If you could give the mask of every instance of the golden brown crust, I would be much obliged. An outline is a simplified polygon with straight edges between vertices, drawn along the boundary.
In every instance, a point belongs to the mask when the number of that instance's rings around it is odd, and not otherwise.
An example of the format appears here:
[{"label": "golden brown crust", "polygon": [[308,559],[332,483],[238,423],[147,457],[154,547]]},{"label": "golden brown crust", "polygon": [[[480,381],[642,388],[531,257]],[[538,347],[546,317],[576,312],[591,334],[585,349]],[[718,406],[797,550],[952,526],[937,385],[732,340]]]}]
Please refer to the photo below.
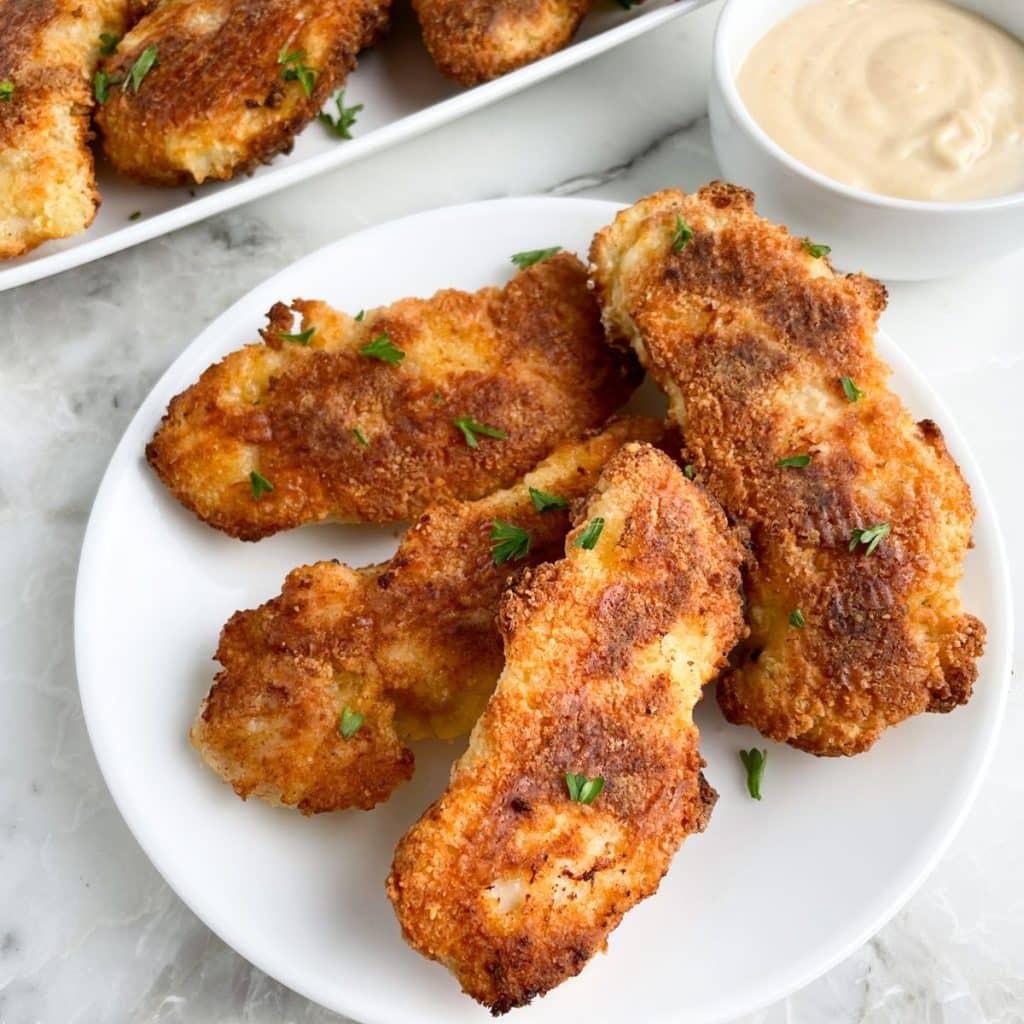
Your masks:
[{"label": "golden brown crust", "polygon": [[[899,398],[886,388],[890,370],[876,355],[872,337],[886,298],[883,286],[861,275],[838,276],[826,259],[814,259],[799,239],[755,216],[750,192],[716,182],[694,195],[669,190],[641,200],[596,237],[592,250],[592,275],[611,335],[634,345],[645,364],[669,394],[672,418],[683,428],[688,459],[734,521],[749,530],[755,556],[746,579],[751,633],[737,665],[718,687],[719,702],[730,721],[756,726],[764,735],[821,755],[853,754],[869,748],[885,728],[922,711],[945,711],[968,700],[984,640],[984,625],[961,609],[958,586],[975,516],[969,490],[933,423],[915,423]],[[865,544],[849,551],[852,531],[886,523],[892,531],[869,556]],[[678,254],[671,250],[679,216],[695,234]],[[813,455],[807,468],[779,467],[778,461],[800,453]],[[841,378],[849,376],[866,395],[849,402]],[[790,625],[789,615],[798,608],[807,622],[802,629]]]},{"label": "golden brown crust", "polygon": [[[646,444],[629,444],[609,462],[593,495],[579,509],[561,561],[528,571],[502,599],[501,624],[507,660],[497,688],[473,732],[468,752],[455,764],[449,788],[399,843],[387,889],[407,941],[422,954],[449,967],[466,992],[499,1014],[522,1005],[580,971],[630,907],[654,892],[682,841],[705,825],[715,794],[704,781],[692,708],[743,632],[739,566],[742,550],[715,501],[698,485],[688,482],[672,460]],[[568,800],[566,772],[605,779],[605,789],[590,806]],[[606,522],[593,550],[575,544],[597,516]]]},{"label": "golden brown crust", "polygon": [[[295,135],[305,127],[355,66],[359,51],[372,44],[386,27],[391,0],[167,0],[138,20],[103,70],[123,81],[146,48],[156,46],[159,62],[145,76],[138,91],[113,87],[97,114],[106,155],[120,172],[147,183],[168,185],[234,177],[290,149]],[[310,96],[297,79],[285,80],[281,54],[304,51],[303,63],[317,72]]]},{"label": "golden brown crust", "polygon": [[[192,729],[192,741],[203,757],[244,798],[252,794],[311,813],[354,807],[371,808],[412,774],[413,756],[405,742],[430,736],[449,739],[469,731],[490,694],[503,662],[496,615],[500,593],[511,574],[559,553],[570,522],[566,511],[537,512],[529,493],[530,486],[572,501],[587,493],[607,459],[628,439],[659,440],[662,426],[652,419],[621,419],[585,441],[563,445],[514,487],[475,502],[446,501],[433,506],[406,534],[390,563],[356,571],[330,561],[292,571],[280,596],[255,610],[236,613],[223,630],[217,657],[223,665]],[[529,530],[533,542],[528,558],[493,565],[491,531],[498,518]],[[337,732],[343,707],[365,716],[364,726],[347,742]]]},{"label": "golden brown crust", "polygon": [[[512,483],[560,443],[600,424],[626,399],[638,380],[636,364],[607,347],[582,263],[564,253],[519,273],[504,289],[488,288],[474,294],[446,290],[427,300],[408,299],[368,312],[360,322],[319,302],[300,301],[271,310],[265,345],[249,345],[206,371],[197,384],[175,399],[146,453],[150,463],[177,498],[204,521],[238,538],[253,540],[280,530],[328,518],[382,523],[409,519],[440,498],[477,498]],[[477,448],[469,447],[453,420],[467,416],[509,434],[504,441],[481,436]],[[405,360],[397,366],[360,354],[360,348],[386,332]],[[308,346],[280,341],[279,332],[293,332],[292,309],[302,316],[301,330],[316,327]],[[249,474],[257,470],[275,489],[255,500]],[[364,446],[352,432],[360,429],[368,445]]]},{"label": "golden brown crust", "polygon": [[90,226],[99,203],[88,142],[91,137],[89,119],[93,103],[91,78],[99,55],[100,33],[120,33],[126,16],[127,0],[0,0],[0,81],[12,84],[14,93],[0,101],[0,259],[21,255],[49,239],[68,237]]},{"label": "golden brown crust", "polygon": [[473,85],[493,79],[563,48],[567,45],[590,7],[592,0],[413,0],[413,5],[420,20],[424,41],[436,64],[443,73],[465,85]]}]

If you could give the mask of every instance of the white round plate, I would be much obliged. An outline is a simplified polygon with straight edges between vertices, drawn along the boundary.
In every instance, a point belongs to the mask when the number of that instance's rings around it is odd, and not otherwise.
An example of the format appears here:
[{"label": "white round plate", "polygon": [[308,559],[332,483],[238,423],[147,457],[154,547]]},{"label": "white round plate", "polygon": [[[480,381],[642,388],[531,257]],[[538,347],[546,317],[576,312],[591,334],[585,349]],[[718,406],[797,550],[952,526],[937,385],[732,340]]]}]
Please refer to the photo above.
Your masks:
[{"label": "white round plate", "polygon": [[[240,800],[194,755],[187,730],[215,671],[211,660],[221,626],[236,609],[254,607],[277,593],[288,570],[333,556],[358,566],[388,557],[398,530],[324,525],[245,545],[200,524],[165,492],[144,462],[143,451],[171,397],[192,383],[206,366],[256,336],[264,314],[276,300],[316,296],[351,311],[451,286],[473,289],[511,277],[510,253],[558,244],[585,255],[593,233],[615,216],[616,204],[568,199],[516,199],[474,204],[417,215],[348,237],[302,260],[253,291],[212,324],[169,369],[143,404],[113,456],[94,505],[83,548],[76,599],[76,653],[81,696],[95,753],[119,810],[152,862],[181,897],[223,939],[264,971],[317,1002],[368,1024],[457,1024],[490,1020],[441,966],[422,959],[404,944],[383,889],[395,842],[445,785],[448,768],[462,746],[420,744],[416,777],[381,808],[313,817]],[[867,754],[851,759],[819,759],[771,744],[762,802],[747,797],[738,749],[764,744],[754,732],[725,724],[710,694],[697,711],[708,778],[721,794],[709,831],[687,841],[657,895],[631,911],[608,945],[578,976],[514,1016],[517,1022],[718,1022],[754,1010],[812,980],[867,939],[898,909],[931,870],[961,823],[983,776],[998,728],[1009,678],[1010,588],[992,504],[968,450],[934,395],[892,342],[880,336],[880,352],[895,367],[894,385],[918,415],[936,418],[973,488],[979,514],[963,587],[966,606],[989,625],[989,642],[972,702],[950,715],[924,715],[892,730]]]}]

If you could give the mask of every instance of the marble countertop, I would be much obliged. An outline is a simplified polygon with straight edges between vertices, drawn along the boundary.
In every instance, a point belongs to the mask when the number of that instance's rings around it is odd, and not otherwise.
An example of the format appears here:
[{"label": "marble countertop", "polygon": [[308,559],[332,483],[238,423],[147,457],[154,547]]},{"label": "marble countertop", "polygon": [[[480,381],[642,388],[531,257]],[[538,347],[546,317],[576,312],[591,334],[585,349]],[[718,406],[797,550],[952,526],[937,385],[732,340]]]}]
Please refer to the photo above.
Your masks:
[{"label": "marble countertop", "polygon": [[[161,881],[121,822],[97,769],[84,728],[73,666],[72,604],[78,553],[90,504],[115,443],[157,376],[210,320],[264,278],[311,250],[354,230],[413,211],[476,199],[535,193],[596,196],[628,202],[661,186],[695,187],[717,175],[704,110],[715,5],[580,68],[416,141],[220,217],[64,275],[0,295],[0,321],[6,325],[0,373],[0,564],[0,1024],[227,1022],[258,1024],[340,1021],[249,966],[207,930]],[[939,1024],[1024,1022],[1024,889],[1019,880],[1024,840],[1024,778],[1017,756],[1024,725],[1024,696],[1014,684],[1002,737],[988,778],[959,838],[928,882],[883,931],[825,977],[742,1024],[933,1022]],[[1014,309],[1024,279],[1024,252],[948,282],[893,285],[884,323],[937,389],[973,446],[1001,514],[1021,604],[1024,545],[1016,520],[1024,423],[1024,341]],[[947,767],[936,750],[936,785]]]}]

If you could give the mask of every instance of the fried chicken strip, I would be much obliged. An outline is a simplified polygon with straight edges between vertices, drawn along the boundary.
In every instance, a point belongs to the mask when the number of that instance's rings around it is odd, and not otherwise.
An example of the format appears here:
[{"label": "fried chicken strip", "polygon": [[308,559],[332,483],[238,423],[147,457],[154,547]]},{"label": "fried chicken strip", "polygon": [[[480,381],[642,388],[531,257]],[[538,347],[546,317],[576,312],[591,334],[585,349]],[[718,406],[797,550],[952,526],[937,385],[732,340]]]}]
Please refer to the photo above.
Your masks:
[{"label": "fried chicken strip", "polygon": [[88,4],[73,0],[0,0],[0,237],[0,259],[21,255],[48,240],[68,237],[90,226],[101,201],[96,187],[90,141],[90,116],[93,105],[92,77],[100,53],[102,33],[117,35],[124,29],[128,0],[93,0]]},{"label": "fried chicken strip", "polygon": [[[387,26],[391,0],[165,0],[143,15],[103,66],[102,72],[115,82],[97,113],[105,154],[119,171],[144,183],[167,185],[229,179],[291,149],[294,136],[308,124],[355,66],[358,52],[374,43]],[[148,63],[147,53],[156,59],[141,77],[137,70]]]},{"label": "fried chicken strip", "polygon": [[[561,508],[538,511],[529,488],[571,501],[587,494],[607,459],[628,439],[659,440],[662,428],[654,419],[620,419],[587,440],[563,445],[514,487],[474,502],[441,501],[406,532],[391,562],[357,571],[332,561],[297,569],[288,576],[281,595],[256,610],[237,612],[224,628],[216,658],[224,665],[192,728],[191,739],[205,761],[245,798],[251,795],[298,808],[307,814],[353,807],[371,808],[412,775],[413,755],[405,743],[425,737],[451,738],[469,732],[492,690],[501,669],[502,654],[496,619],[499,595],[512,572],[558,554],[569,526],[568,512]],[[497,520],[528,530],[532,545],[524,555],[495,566],[491,532]],[[338,732],[346,707],[364,723],[348,740]]]},{"label": "fried chicken strip", "polygon": [[[486,288],[475,294],[448,289],[429,299],[405,299],[355,319],[320,302],[300,301],[271,309],[263,345],[249,345],[206,371],[196,385],[174,399],[146,454],[150,463],[175,496],[205,522],[241,539],[254,540],[283,529],[327,519],[382,523],[409,519],[441,497],[474,499],[510,485],[559,444],[603,423],[631,392],[639,378],[635,362],[606,345],[596,303],[587,288],[585,267],[574,257],[563,253],[517,274],[504,289]],[[292,326],[293,311],[301,315],[301,326]],[[367,346],[388,359],[362,353]]]},{"label": "fried chicken strip", "polygon": [[591,5],[591,0],[413,0],[413,6],[419,18],[425,43],[440,71],[465,85],[473,85],[493,79],[564,48],[569,42]]},{"label": "fried chicken strip", "polygon": [[[647,445],[629,444],[610,461],[566,542],[564,560],[532,569],[502,598],[501,617],[506,663],[496,690],[471,735],[469,751],[455,764],[449,788],[400,841],[387,888],[406,939],[416,950],[450,968],[466,992],[498,1014],[527,1003],[580,971],[631,907],[655,891],[686,835],[703,830],[716,795],[704,779],[692,709],[743,631],[739,568],[741,549],[718,506],[701,487],[686,480],[671,458]],[[603,790],[590,804],[571,799],[567,774],[603,780]]]},{"label": "fried chicken strip", "polygon": [[948,711],[969,699],[986,632],[980,621],[962,610],[958,589],[975,515],[970,492],[933,421],[916,422],[887,384],[890,370],[875,353],[873,338],[886,297],[883,285],[859,274],[840,276],[808,243],[757,217],[748,191],[714,182],[695,195],[665,190],[637,203],[597,236],[592,249],[592,274],[611,335],[631,344],[670,398],[670,414],[683,430],[689,460],[734,521],[749,529],[754,555],[747,578],[749,637],[737,667],[718,686],[719,703],[729,720],[818,755],[856,754],[870,747],[885,728],[923,711]]}]

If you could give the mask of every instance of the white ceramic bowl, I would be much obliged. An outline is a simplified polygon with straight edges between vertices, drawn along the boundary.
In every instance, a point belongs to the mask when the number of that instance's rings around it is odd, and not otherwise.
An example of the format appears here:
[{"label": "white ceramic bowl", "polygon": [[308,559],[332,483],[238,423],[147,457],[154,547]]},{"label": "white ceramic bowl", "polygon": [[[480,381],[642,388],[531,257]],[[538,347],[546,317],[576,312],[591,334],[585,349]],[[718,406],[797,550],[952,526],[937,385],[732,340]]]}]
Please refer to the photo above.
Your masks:
[{"label": "white ceramic bowl", "polygon": [[[877,195],[838,182],[798,161],[773,141],[748,112],[737,91],[736,77],[751,49],[776,23],[814,0],[726,0],[716,31],[709,107],[714,150],[725,178],[755,190],[760,213],[789,227],[791,231],[831,246],[834,264],[847,270],[862,270],[882,279],[917,280],[948,276],[998,258],[1024,245],[1024,190],[993,198],[961,202],[924,202]],[[957,0],[959,6],[977,12],[1024,40],[1024,0]]]}]

